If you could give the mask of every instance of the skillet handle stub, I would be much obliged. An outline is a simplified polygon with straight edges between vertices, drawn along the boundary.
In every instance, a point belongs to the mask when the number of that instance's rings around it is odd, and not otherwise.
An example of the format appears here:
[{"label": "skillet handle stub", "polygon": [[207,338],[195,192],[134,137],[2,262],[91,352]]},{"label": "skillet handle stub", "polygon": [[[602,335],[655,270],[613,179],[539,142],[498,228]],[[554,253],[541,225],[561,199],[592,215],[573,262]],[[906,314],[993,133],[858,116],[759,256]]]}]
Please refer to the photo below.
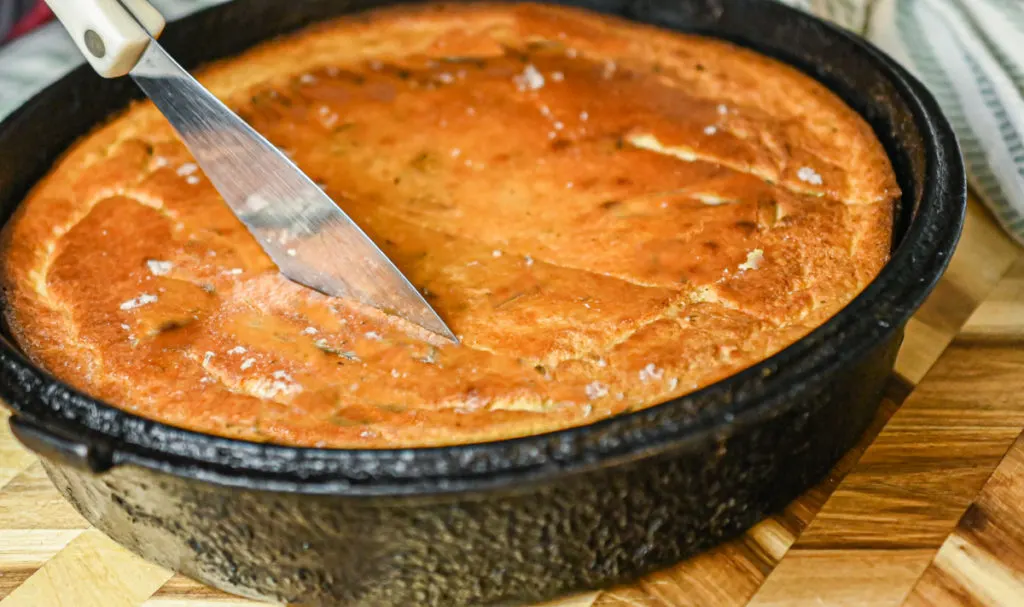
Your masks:
[{"label": "skillet handle stub", "polygon": [[114,467],[110,450],[90,445],[79,439],[68,437],[44,428],[17,415],[12,415],[9,420],[11,432],[23,445],[36,454],[55,463],[72,467],[79,470],[96,474],[100,474]]},{"label": "skillet handle stub", "polygon": [[103,77],[112,78],[126,75],[135,65],[151,39],[159,36],[166,22],[161,14],[145,0],[45,0],[49,6],[96,72]]}]

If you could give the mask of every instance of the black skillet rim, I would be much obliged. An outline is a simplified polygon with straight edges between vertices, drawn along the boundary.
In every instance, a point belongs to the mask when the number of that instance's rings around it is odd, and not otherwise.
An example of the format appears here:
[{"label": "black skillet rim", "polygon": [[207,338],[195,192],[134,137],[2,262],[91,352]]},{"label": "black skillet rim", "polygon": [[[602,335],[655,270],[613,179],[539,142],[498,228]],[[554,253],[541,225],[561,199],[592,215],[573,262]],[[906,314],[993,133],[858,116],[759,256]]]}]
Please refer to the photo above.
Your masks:
[{"label": "black skillet rim", "polygon": [[[30,363],[4,335],[0,340],[0,373],[15,381],[3,382],[3,396],[18,416],[82,446],[94,471],[101,472],[115,465],[133,464],[187,478],[250,489],[356,496],[418,495],[508,487],[649,457],[717,441],[784,412],[825,379],[895,335],[937,283],[958,240],[965,212],[966,178],[955,135],[933,99],[920,82],[867,41],[782,4],[772,7],[788,19],[811,23],[857,48],[892,85],[909,109],[925,148],[926,158],[919,208],[887,265],[867,288],[830,320],[788,348],[746,370],[683,397],[628,414],[569,429],[495,442],[413,449],[363,450],[302,448],[228,439],[181,429],[132,415],[74,390]],[[16,122],[31,100],[0,124],[0,132]],[[905,191],[901,205],[914,204],[913,191]],[[732,40],[755,51],[766,52],[747,40]],[[724,38],[712,29],[694,33]],[[800,66],[795,66],[821,82],[823,78]],[[218,6],[187,16],[184,21]]]}]

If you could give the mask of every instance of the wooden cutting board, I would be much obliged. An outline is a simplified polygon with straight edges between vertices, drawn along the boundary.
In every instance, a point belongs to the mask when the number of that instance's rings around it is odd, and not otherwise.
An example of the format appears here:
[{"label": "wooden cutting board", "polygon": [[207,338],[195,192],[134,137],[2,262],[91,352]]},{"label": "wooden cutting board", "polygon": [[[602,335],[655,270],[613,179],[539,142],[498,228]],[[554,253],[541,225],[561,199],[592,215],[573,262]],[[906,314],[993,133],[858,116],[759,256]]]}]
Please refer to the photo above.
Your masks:
[{"label": "wooden cutting board", "polygon": [[[1024,377],[1024,251],[1012,244],[980,206],[972,202],[963,240],[944,279],[911,323],[883,406],[872,428],[822,483],[733,542],[627,586],[553,601],[544,607],[616,607],[858,605],[1024,605]],[[259,603],[232,597],[140,560],[92,528],[55,492],[37,461],[14,441],[3,423],[0,434],[0,607],[254,607]]]}]

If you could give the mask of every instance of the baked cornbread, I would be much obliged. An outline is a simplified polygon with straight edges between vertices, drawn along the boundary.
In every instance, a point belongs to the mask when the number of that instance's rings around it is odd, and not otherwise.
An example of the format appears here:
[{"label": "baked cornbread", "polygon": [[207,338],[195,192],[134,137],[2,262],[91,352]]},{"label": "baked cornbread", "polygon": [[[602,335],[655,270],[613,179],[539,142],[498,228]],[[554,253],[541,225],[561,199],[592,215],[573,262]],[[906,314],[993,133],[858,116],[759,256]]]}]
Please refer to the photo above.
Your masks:
[{"label": "baked cornbread", "polygon": [[3,275],[9,325],[29,357],[68,383],[138,415],[205,433],[292,445],[367,448],[442,445],[494,440],[566,428],[655,404],[726,377],[784,348],[832,316],[869,282],[887,260],[897,186],[889,161],[867,124],[819,83],[783,64],[721,41],[680,35],[574,9],[524,4],[486,4],[389,9],[335,21],[272,42],[200,71],[200,80],[289,155],[380,244],[461,338],[461,347],[432,342],[404,323],[349,301],[329,298],[286,280],[223,202],[154,107],[140,102],[80,141],[35,188],[4,232]]}]

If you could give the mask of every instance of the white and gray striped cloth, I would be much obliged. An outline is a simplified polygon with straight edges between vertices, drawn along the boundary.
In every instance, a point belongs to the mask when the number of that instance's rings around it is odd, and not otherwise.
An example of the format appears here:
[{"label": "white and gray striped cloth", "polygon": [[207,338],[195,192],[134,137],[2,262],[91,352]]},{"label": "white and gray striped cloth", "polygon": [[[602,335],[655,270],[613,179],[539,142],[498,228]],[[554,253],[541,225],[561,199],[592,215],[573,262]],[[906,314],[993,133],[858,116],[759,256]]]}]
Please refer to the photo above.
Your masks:
[{"label": "white and gray striped cloth", "polygon": [[918,76],[935,96],[957,132],[973,189],[992,211],[1007,231],[1024,245],[1024,0],[782,0],[787,3],[831,20],[864,36]]},{"label": "white and gray striped cloth", "polygon": [[[868,38],[920,77],[935,95],[956,130],[962,146],[972,187],[1011,235],[1024,245],[1024,0],[780,0],[833,21]],[[0,50],[0,119],[23,102],[33,93],[81,62],[79,54],[58,26],[52,24]],[[226,0],[151,0],[166,15],[171,19]]]}]

